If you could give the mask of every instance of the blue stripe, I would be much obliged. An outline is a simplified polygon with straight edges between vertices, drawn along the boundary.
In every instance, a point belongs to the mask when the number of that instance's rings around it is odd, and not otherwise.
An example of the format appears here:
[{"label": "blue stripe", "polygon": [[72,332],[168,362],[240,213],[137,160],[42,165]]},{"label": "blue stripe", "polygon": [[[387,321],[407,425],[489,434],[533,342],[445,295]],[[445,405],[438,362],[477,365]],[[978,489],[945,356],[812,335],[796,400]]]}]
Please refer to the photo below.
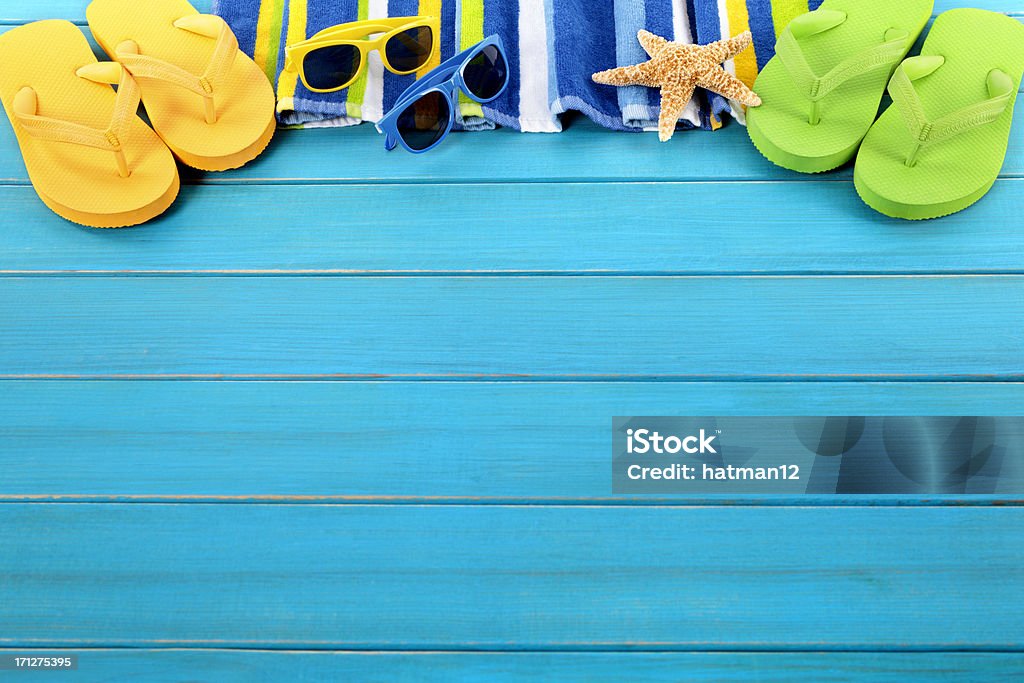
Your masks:
[{"label": "blue stripe", "polygon": [[441,19],[441,61],[444,61],[458,52],[457,48],[458,44],[456,27],[458,26],[458,0],[443,0],[442,4]]},{"label": "blue stripe", "polygon": [[747,0],[749,24],[753,37],[753,41],[758,70],[762,70],[775,53],[776,35],[771,6],[771,0]]},{"label": "blue stripe", "polygon": [[519,12],[518,3],[510,0],[484,0],[484,21],[483,32],[485,37],[494,34],[500,35],[504,46],[509,68],[509,83],[505,92],[497,99],[486,106],[486,112],[496,111],[504,115],[503,125],[515,124],[511,127],[519,128],[520,99],[521,91],[519,25]]},{"label": "blue stripe", "polygon": [[591,74],[616,67],[615,34],[608,28],[615,25],[613,2],[594,2],[590,0],[554,0],[554,25],[555,47],[553,57],[556,61],[559,97],[562,108],[580,111],[607,127],[625,130],[615,88],[593,83]]},{"label": "blue stripe", "polygon": [[[617,67],[635,65],[646,60],[646,54],[637,40],[637,32],[642,28],[648,28],[644,2],[614,2]],[[651,106],[649,89],[641,86],[618,87],[617,92],[619,104],[624,112],[629,106],[641,107],[648,112]]]},{"label": "blue stripe", "polygon": [[318,2],[314,0],[308,0],[307,5],[307,38],[312,35],[324,29],[341,24],[356,21],[358,17],[358,0],[331,0],[331,2]]},{"label": "blue stripe", "polygon": [[649,31],[659,36],[665,37],[670,40],[675,40],[672,0],[648,0],[645,27]]},{"label": "blue stripe", "polygon": [[259,11],[253,7],[253,0],[214,0],[211,11],[215,14],[224,18],[231,27],[238,40],[240,49],[250,57],[254,56]]},{"label": "blue stripe", "polygon": [[695,37],[695,43],[706,44],[722,39],[717,0],[694,0],[694,10],[693,15],[696,22],[697,31]]},{"label": "blue stripe", "polygon": [[[331,0],[331,2],[319,2],[311,0],[307,4],[307,23],[306,34],[307,38],[324,29],[337,25],[358,20],[358,0]],[[296,108],[303,110],[299,113],[314,113],[319,115],[311,118],[329,118],[344,115],[348,90],[325,94],[313,93],[306,89],[300,80],[297,84],[295,94]],[[284,67],[282,62],[279,69]]]},{"label": "blue stripe", "polygon": [[548,80],[549,94],[548,101],[549,105],[555,102],[559,99],[557,60],[555,50],[556,46],[556,42],[554,18],[554,0],[545,0],[545,8],[546,30],[548,49]]}]

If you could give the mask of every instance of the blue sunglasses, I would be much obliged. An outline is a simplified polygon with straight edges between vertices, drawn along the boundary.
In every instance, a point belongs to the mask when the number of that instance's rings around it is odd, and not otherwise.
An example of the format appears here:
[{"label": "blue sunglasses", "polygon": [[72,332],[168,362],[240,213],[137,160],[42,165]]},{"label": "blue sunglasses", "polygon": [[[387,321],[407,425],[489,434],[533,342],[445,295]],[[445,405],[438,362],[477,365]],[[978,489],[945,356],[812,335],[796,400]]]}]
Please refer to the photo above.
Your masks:
[{"label": "blue sunglasses", "polygon": [[398,99],[395,106],[377,123],[377,130],[386,135],[385,148],[391,152],[399,143],[410,152],[421,153],[428,151],[442,142],[454,127],[459,90],[477,103],[486,104],[498,98],[508,86],[509,70],[502,41],[498,35],[492,35],[481,42],[444,62],[408,88]]}]

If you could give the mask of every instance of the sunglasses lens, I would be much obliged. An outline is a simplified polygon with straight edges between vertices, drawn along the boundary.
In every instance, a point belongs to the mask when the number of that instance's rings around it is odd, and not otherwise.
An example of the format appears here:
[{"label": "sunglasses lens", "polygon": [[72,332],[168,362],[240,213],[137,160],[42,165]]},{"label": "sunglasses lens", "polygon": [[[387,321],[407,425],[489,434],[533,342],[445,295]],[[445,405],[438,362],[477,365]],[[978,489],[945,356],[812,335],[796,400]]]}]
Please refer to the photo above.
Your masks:
[{"label": "sunglasses lens", "polygon": [[463,72],[463,79],[466,86],[472,95],[481,100],[487,101],[496,97],[505,85],[508,77],[508,69],[507,64],[501,52],[496,46],[490,45],[481,50],[466,66]]},{"label": "sunglasses lens", "polygon": [[446,131],[450,116],[450,106],[448,100],[440,92],[432,91],[415,101],[400,114],[397,121],[397,129],[405,143],[414,151],[421,151],[427,149],[437,142]]},{"label": "sunglasses lens", "polygon": [[389,39],[385,47],[386,56],[389,64],[398,72],[410,72],[418,70],[426,64],[432,54],[433,44],[433,31],[428,27],[417,27],[402,32]]},{"label": "sunglasses lens", "polygon": [[321,90],[330,90],[339,89],[354,79],[359,72],[361,64],[361,55],[359,49],[350,45],[337,45],[319,48],[308,53],[305,57],[303,64],[303,70],[306,82],[314,89]]}]

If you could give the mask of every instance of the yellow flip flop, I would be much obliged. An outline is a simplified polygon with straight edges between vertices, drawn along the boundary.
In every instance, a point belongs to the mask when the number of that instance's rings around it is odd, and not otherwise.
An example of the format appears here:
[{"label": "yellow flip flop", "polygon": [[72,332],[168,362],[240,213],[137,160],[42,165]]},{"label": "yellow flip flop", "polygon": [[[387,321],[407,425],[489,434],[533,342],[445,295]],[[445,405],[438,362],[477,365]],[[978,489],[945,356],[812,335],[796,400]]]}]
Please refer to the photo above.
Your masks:
[{"label": "yellow flip flop", "polygon": [[87,19],[94,36],[104,51],[128,70],[139,82],[142,100],[154,128],[167,145],[185,164],[202,170],[219,171],[240,167],[258,156],[268,145],[275,131],[275,97],[272,87],[263,71],[239,49],[235,35],[221,17],[201,14],[185,0],[94,0],[87,9]]},{"label": "yellow flip flop", "polygon": [[123,227],[140,224],[163,213],[175,201],[180,185],[175,159],[159,137],[137,115],[140,89],[129,73],[116,63],[98,63],[84,34],[70,22],[50,19],[17,27],[0,36],[0,98],[13,127],[32,184],[43,202],[59,216],[84,226],[106,228]]}]

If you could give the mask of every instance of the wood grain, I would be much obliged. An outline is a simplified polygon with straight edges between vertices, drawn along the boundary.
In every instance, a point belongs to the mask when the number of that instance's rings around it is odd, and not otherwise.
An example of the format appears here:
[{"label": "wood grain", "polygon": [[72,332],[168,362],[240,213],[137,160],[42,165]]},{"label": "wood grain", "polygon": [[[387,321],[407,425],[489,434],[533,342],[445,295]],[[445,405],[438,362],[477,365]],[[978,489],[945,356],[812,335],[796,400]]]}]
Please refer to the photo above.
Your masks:
[{"label": "wood grain", "polygon": [[[1018,491],[983,497],[609,498],[609,418],[616,414],[1019,414],[1024,384],[1024,237],[1019,220],[1024,174],[1024,127],[1015,127],[1001,181],[978,207],[939,222],[909,225],[881,218],[856,200],[848,168],[812,179],[776,169],[755,153],[741,127],[680,135],[668,146],[642,135],[614,135],[572,119],[567,134],[522,136],[506,130],[455,137],[431,155],[386,154],[372,129],[284,132],[260,161],[226,175],[185,171],[182,198],[165,217],[139,229],[113,232],[78,229],[51,215],[34,196],[8,125],[0,128],[0,391],[0,636],[1,654],[48,646],[81,647],[81,680],[265,680],[456,681],[875,680],[1014,681],[1024,678],[1024,507]],[[0,32],[33,18],[65,17],[84,25],[84,0],[0,1]],[[1024,16],[1021,0],[981,0],[970,4]],[[936,13],[966,2],[939,0]]]},{"label": "wood grain", "polygon": [[0,383],[0,500],[145,500],[233,502],[373,502],[381,504],[517,502],[523,504],[700,504],[710,501],[753,504],[850,505],[973,504],[1022,501],[1021,492],[1006,490],[987,497],[948,496],[719,496],[610,496],[610,419],[616,415],[689,414],[758,415],[868,414],[875,415],[1015,415],[1024,403],[1024,385],[993,383],[709,383],[307,382],[257,382],[9,381]]},{"label": "wood grain", "polygon": [[[76,227],[53,216],[28,187],[0,187],[0,202],[9,209],[0,216],[0,273],[217,273],[424,274],[467,273],[524,274],[741,274],[1024,273],[1024,231],[1013,213],[1024,190],[1023,179],[1001,181],[986,200],[968,211],[937,223],[913,224],[880,218],[859,201],[850,183],[804,182],[789,184],[556,184],[514,185],[185,187],[178,203],[165,217],[150,225],[122,231],[99,231]],[[490,207],[480,219],[454,220],[444,207],[461,203]],[[732,206],[731,217],[706,209],[717,203]],[[296,216],[295,206],[325,207]],[[802,205],[801,220],[794,220],[793,205]],[[373,207],[369,213],[354,213],[357,207]]]},{"label": "wood grain", "polygon": [[[567,683],[651,683],[682,680],[698,682],[755,681],[762,683],[789,683],[797,677],[819,683],[842,683],[861,678],[880,683],[902,683],[916,677],[944,683],[975,683],[983,670],[986,681],[1012,683],[1024,675],[1024,655],[1001,653],[639,653],[437,653],[187,650],[97,650],[56,652],[80,655],[76,680],[115,681],[130,680],[137,683],[178,683],[184,679],[207,680],[223,683],[318,683],[328,680],[357,681],[361,683],[468,683],[480,681],[503,683],[526,680],[552,680]],[[69,674],[34,672],[30,680],[57,683],[69,680]],[[43,656],[54,651],[29,651]]]},{"label": "wood grain", "polygon": [[980,378],[1005,381],[1021,378],[1024,368],[1024,277],[1013,277],[609,278],[597,277],[495,278],[317,278],[303,277],[165,278],[0,278],[0,318],[8,330],[0,339],[0,375],[7,378],[175,376],[256,377],[538,378],[587,379],[646,377],[701,379]]},{"label": "wood grain", "polygon": [[532,650],[537,648],[659,651],[832,650],[1023,651],[1024,643],[1024,508],[699,508],[595,507],[20,504],[0,504],[0,644],[6,647],[161,647],[194,646],[275,648]]}]

